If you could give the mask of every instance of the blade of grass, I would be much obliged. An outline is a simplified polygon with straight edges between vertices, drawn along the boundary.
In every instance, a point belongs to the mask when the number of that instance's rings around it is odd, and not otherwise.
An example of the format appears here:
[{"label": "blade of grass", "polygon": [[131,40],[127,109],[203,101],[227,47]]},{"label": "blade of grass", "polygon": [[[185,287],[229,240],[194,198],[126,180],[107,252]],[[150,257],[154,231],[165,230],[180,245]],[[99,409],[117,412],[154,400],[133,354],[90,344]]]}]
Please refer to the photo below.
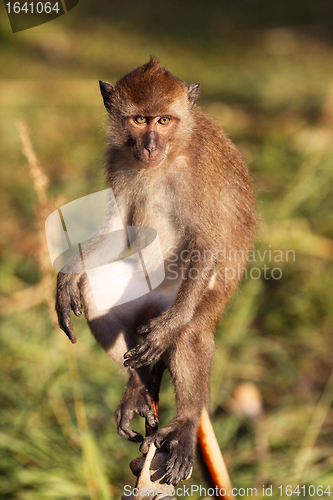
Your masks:
[{"label": "blade of grass", "polygon": [[299,451],[294,460],[293,468],[294,478],[294,485],[300,484],[300,480],[304,475],[308,466],[309,466],[316,442],[333,401],[333,369],[328,379],[322,394],[315,408],[305,434],[300,447]]}]

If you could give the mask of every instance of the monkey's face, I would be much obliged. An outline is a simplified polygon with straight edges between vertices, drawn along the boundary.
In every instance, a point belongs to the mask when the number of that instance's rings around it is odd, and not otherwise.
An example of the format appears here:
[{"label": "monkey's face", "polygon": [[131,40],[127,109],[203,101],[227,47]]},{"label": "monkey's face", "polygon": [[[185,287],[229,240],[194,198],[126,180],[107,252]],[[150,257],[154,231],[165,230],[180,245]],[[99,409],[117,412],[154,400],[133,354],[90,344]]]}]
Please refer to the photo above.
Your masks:
[{"label": "monkey's face", "polygon": [[178,127],[179,118],[166,114],[152,116],[134,115],[126,119],[126,126],[128,134],[128,146],[139,165],[145,168],[151,168],[156,167],[161,164],[168,155],[172,141]]},{"label": "monkey's face", "polygon": [[159,166],[168,157],[171,161],[184,144],[190,144],[189,137],[193,127],[192,109],[198,96],[199,84],[187,85],[162,67],[153,56],[148,63],[123,76],[114,87],[108,83],[100,81],[100,87],[104,103],[110,117],[110,143],[119,150],[125,151],[127,158],[129,153],[138,166],[149,169]]}]

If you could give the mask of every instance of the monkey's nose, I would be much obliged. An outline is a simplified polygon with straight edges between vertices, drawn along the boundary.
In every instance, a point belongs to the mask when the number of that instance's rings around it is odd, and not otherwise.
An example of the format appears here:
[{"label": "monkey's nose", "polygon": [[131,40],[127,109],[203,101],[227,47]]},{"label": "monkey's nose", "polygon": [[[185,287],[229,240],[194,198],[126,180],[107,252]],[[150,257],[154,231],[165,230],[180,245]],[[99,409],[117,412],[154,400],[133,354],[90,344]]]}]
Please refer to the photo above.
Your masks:
[{"label": "monkey's nose", "polygon": [[155,142],[149,142],[149,143],[145,145],[145,149],[149,152],[150,155],[156,148],[156,146]]},{"label": "monkey's nose", "polygon": [[154,132],[153,132],[151,133],[150,133],[145,142],[144,148],[148,151],[149,155],[154,151],[156,150],[156,145],[157,147],[156,141],[156,137]]},{"label": "monkey's nose", "polygon": [[145,149],[148,151],[149,155],[155,150],[155,147],[154,146],[150,147],[149,146],[145,146]]}]

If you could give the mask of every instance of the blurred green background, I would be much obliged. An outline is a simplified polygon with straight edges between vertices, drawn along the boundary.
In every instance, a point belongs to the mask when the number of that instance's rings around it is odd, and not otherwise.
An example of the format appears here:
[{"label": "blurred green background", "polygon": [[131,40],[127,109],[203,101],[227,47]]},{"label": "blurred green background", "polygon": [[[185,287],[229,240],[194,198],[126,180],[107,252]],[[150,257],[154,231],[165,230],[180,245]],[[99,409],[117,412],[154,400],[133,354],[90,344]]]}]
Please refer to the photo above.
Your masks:
[{"label": "blurred green background", "polygon": [[[263,484],[272,485],[273,498],[280,498],[279,485],[307,485],[299,494],[304,498],[321,496],[308,486],[333,486],[333,415],[332,334],[333,304],[333,217],[333,5],[330,1],[311,2],[307,0],[202,2],[141,0],[81,2],[70,13],[43,26],[12,34],[3,3],[0,7],[0,195],[1,217],[0,256],[0,302],[1,324],[0,349],[0,498],[20,500],[73,499],[105,500],[122,496],[124,484],[135,484],[127,463],[139,455],[138,446],[117,436],[113,414],[127,378],[111,363],[92,338],[83,319],[73,321],[79,341],[74,347],[56,326],[45,299],[54,293],[55,275],[40,253],[43,217],[62,204],[104,188],[102,161],[106,138],[106,115],[98,89],[98,79],[112,82],[130,70],[146,62],[153,53],[165,67],[188,83],[201,82],[200,106],[223,126],[251,166],[255,185],[259,218],[255,262],[251,262],[252,278],[245,280],[229,305],[216,334],[216,354],[212,370],[211,407],[213,424],[235,488],[257,487],[260,499]],[[28,164],[22,153],[17,123],[25,120],[37,156],[49,182],[46,202],[38,198]],[[173,415],[173,390],[166,375],[161,392],[161,424],[165,424]],[[196,467],[190,483],[206,485]],[[137,417],[132,425],[143,432],[143,422]]]}]

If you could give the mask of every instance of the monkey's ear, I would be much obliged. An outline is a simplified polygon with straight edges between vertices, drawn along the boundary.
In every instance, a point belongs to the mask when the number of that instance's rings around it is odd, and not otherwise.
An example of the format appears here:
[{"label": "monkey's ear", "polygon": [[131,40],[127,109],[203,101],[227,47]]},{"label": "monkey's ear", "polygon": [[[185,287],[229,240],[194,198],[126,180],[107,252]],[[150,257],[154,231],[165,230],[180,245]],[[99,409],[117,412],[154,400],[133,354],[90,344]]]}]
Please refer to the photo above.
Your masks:
[{"label": "monkey's ear", "polygon": [[200,83],[189,85],[187,89],[188,99],[191,104],[191,106],[193,106],[198,98],[199,92]]},{"label": "monkey's ear", "polygon": [[100,89],[103,99],[105,107],[108,111],[110,111],[112,100],[112,96],[114,89],[114,87],[110,84],[106,82],[99,81]]}]

